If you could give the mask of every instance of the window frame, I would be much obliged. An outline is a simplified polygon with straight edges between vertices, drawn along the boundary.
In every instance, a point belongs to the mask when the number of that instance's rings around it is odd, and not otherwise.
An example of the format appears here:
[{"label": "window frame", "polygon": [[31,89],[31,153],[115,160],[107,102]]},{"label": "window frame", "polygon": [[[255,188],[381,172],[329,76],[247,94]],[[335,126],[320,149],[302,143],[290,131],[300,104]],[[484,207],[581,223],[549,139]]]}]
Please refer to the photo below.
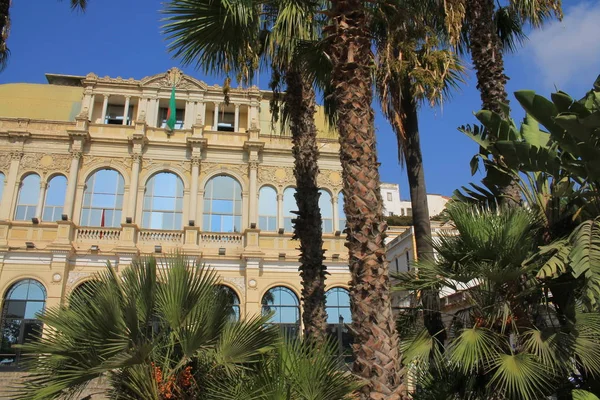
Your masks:
[{"label": "window frame", "polygon": [[[183,229],[184,223],[183,221],[185,189],[183,181],[179,175],[171,171],[161,171],[154,174],[146,181],[142,203],[142,229],[167,230],[179,230]],[[161,175],[168,175],[174,177],[175,181],[175,193],[168,195],[157,195],[154,180]],[[161,199],[172,199],[175,205],[175,209],[154,209],[154,201],[156,198]],[[161,227],[152,227],[153,218],[154,213],[162,213],[162,219]],[[165,214],[171,215],[172,227],[165,227],[165,223],[164,218]],[[177,209],[178,201],[181,205],[181,210]],[[152,188],[152,192],[149,196],[148,188]],[[178,193],[178,185],[182,189]],[[150,207],[147,207],[147,201],[149,201]],[[177,219],[181,221],[177,224]],[[148,221],[145,220],[148,215]]]},{"label": "window frame", "polygon": [[[91,223],[93,216],[95,210],[100,210],[100,216],[103,212],[112,211],[112,218],[108,224],[104,219],[104,228],[119,228],[121,223],[125,197],[124,193],[125,181],[123,176],[118,170],[111,168],[101,168],[96,170],[88,176],[85,182],[81,207],[80,226],[89,227],[102,227],[101,220],[98,225],[92,225]],[[99,173],[105,171],[110,171],[116,173],[115,188],[113,193],[96,191],[96,180]],[[94,196],[114,196],[114,202],[111,208],[94,206]],[[90,196],[89,205],[86,205],[86,196]],[[90,191],[87,190],[90,185],[90,181],[92,181]],[[121,200],[121,205],[119,209],[119,196]],[[83,220],[87,216],[86,221]]]},{"label": "window frame", "polygon": [[[244,211],[243,202],[243,188],[240,182],[233,176],[226,174],[219,174],[211,177],[206,182],[204,189],[202,223],[202,229],[207,232],[222,233],[241,233],[243,230],[243,215]],[[226,178],[231,180],[233,184],[233,190],[229,197],[215,197],[215,191],[214,186],[219,178]],[[232,210],[229,212],[215,210],[215,205],[218,205],[220,201],[225,202],[231,202]],[[228,229],[226,220],[231,219],[231,230]],[[218,219],[218,228],[212,225]],[[236,212],[236,208],[239,204],[239,213]],[[239,229],[235,226],[239,223]]]},{"label": "window frame", "polygon": [[[21,177],[18,193],[17,200],[14,211],[13,220],[18,221],[28,221],[35,217],[37,213],[37,207],[41,194],[41,177],[36,173],[30,173]],[[37,177],[37,187],[33,189],[37,193],[36,200],[35,204],[21,203],[23,201],[22,197],[25,186],[27,180],[34,177]],[[22,218],[18,218],[19,210],[24,208],[24,215]]]}]

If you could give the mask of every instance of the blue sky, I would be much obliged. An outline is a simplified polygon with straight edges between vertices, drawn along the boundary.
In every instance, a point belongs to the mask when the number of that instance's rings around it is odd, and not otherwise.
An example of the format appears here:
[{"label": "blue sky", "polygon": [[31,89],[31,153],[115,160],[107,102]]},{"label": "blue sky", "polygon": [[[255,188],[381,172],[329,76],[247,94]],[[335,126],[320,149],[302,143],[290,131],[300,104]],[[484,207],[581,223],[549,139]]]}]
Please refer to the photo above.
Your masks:
[{"label": "blue sky", "polygon": [[[167,53],[165,40],[160,31],[160,0],[89,0],[88,11],[84,14],[71,12],[67,0],[59,1],[47,0],[34,2],[22,0],[14,0],[11,8],[12,28],[8,43],[11,53],[9,65],[0,75],[0,83],[18,82],[45,83],[44,72],[81,75],[93,72],[101,76],[105,75],[140,78],[162,72],[173,66],[182,66]],[[542,30],[530,32],[528,43],[516,53],[505,57],[506,72],[510,79],[507,89],[509,93],[522,89],[532,89],[547,96],[556,87],[578,98],[589,88],[600,71],[600,23],[600,2],[564,0],[565,18],[562,22],[552,22]],[[461,125],[475,122],[473,112],[481,108],[473,71],[469,70],[466,85],[440,108],[423,107],[420,113],[420,127],[428,192],[450,195],[455,188],[480,179],[470,175],[469,162],[478,147],[455,128]],[[374,103],[377,115],[376,124],[382,181],[400,183],[402,198],[408,198],[408,187],[404,171],[398,163],[396,141],[390,128]],[[185,72],[209,83],[222,83],[222,76],[206,76],[192,68],[183,68]],[[258,85],[265,90],[268,80],[263,76]],[[519,111],[514,116],[520,119],[523,114]]]}]

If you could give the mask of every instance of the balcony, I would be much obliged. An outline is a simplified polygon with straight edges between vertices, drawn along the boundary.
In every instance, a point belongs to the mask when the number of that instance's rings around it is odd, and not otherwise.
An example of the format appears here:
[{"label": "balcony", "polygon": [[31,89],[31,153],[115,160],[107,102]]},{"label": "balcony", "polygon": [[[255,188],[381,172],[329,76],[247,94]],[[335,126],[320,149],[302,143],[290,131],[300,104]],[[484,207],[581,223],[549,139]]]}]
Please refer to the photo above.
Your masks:
[{"label": "balcony", "polygon": [[[279,234],[275,232],[264,232],[254,229],[248,229],[244,233],[232,232],[223,233],[215,232],[202,232],[196,227],[186,227],[182,230],[162,230],[140,229],[134,224],[123,224],[120,228],[106,227],[89,227],[77,226],[69,221],[59,221],[55,223],[46,223],[34,224],[27,222],[0,221],[0,251],[25,251],[29,252],[51,250],[73,251],[77,254],[88,254],[95,245],[101,254],[124,252],[129,253],[146,254],[155,253],[155,246],[160,246],[163,254],[178,250],[191,254],[201,254],[208,257],[225,256],[229,258],[239,259],[242,255],[253,253],[252,257],[262,257],[273,260],[281,259],[281,255],[285,254],[285,260],[296,260],[299,254],[299,242],[292,239],[292,233]],[[347,259],[344,243],[345,239],[331,235],[323,235],[325,258],[343,262]]]}]

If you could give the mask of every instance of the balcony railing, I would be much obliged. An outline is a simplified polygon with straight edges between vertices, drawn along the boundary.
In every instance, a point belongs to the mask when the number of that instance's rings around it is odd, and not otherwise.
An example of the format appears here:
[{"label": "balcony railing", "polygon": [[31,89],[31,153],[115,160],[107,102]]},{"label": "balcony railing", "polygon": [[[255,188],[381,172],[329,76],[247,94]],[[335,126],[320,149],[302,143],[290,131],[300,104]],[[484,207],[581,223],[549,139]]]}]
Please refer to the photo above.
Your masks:
[{"label": "balcony railing", "polygon": [[119,241],[121,233],[121,228],[89,228],[86,227],[77,229],[76,238],[77,241]]},{"label": "balcony railing", "polygon": [[138,239],[140,242],[151,243],[165,243],[182,244],[184,239],[184,234],[180,231],[149,230],[140,230],[138,235]]},{"label": "balcony railing", "polygon": [[225,245],[227,244],[235,246],[241,246],[243,241],[243,235],[239,233],[201,233],[201,242],[205,244],[212,244]]}]

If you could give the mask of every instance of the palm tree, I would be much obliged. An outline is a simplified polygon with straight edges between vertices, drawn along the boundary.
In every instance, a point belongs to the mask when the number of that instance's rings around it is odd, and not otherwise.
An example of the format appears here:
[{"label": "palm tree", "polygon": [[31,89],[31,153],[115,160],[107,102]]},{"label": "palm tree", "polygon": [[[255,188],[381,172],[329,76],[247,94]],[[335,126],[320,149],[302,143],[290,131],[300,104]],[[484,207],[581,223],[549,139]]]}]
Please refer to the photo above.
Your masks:
[{"label": "palm tree", "polygon": [[354,391],[362,385],[350,374],[346,373],[336,357],[337,347],[333,342],[317,343],[288,337],[278,343],[276,350],[259,365],[256,371],[242,379],[237,378],[218,382],[211,382],[211,395],[217,400],[269,400],[288,399],[311,400],[327,400],[334,399],[345,400],[355,399]]},{"label": "palm tree", "polygon": [[368,383],[361,392],[362,399],[373,398],[399,399],[405,390],[401,380],[399,341],[391,309],[389,271],[385,256],[385,237],[386,225],[383,215],[383,204],[380,191],[379,163],[377,158],[372,97],[374,58],[371,50],[370,17],[363,0],[333,0],[328,11],[329,24],[324,30],[332,64],[331,83],[331,96],[337,112],[337,122],[343,178],[344,210],[347,217],[347,246],[349,250],[349,265],[352,277],[350,290],[352,317],[353,347],[355,359],[353,371]]},{"label": "palm tree", "polygon": [[438,254],[437,262],[426,261],[419,264],[419,280],[409,273],[402,275],[404,289],[443,288],[462,293],[463,299],[461,310],[451,316],[451,336],[442,355],[433,344],[436,340],[425,329],[403,343],[406,364],[414,365],[415,378],[421,388],[416,391],[415,399],[450,398],[491,399],[537,399],[565,392],[569,394],[574,387],[569,378],[574,378],[579,375],[596,375],[600,369],[600,315],[578,305],[566,324],[560,323],[561,311],[550,297],[547,283],[535,278],[539,267],[525,262],[535,253],[542,237],[542,225],[537,212],[523,208],[499,208],[495,210],[453,201],[447,208],[448,217],[456,229],[456,234],[443,236],[434,246]]},{"label": "palm tree", "polygon": [[75,296],[71,296],[68,307],[57,307],[46,310],[40,318],[47,331],[40,341],[24,346],[27,353],[32,355],[29,367],[30,374],[14,398],[31,399],[57,398],[78,393],[92,380],[101,376],[108,376],[109,384],[106,394],[111,398],[132,399],[192,398],[195,394],[202,393],[211,381],[246,373],[249,367],[261,361],[264,354],[274,348],[278,333],[266,325],[267,317],[258,316],[242,321],[231,320],[231,300],[224,291],[218,290],[216,273],[210,269],[189,264],[183,256],[163,258],[160,263],[151,258],[136,261],[119,275],[110,265]]},{"label": "palm tree", "polygon": [[[461,75],[464,69],[455,54],[443,45],[443,10],[435,4],[419,1],[406,0],[395,5],[390,4],[380,7],[374,29],[376,33],[377,53],[377,77],[376,86],[384,115],[392,126],[397,138],[400,162],[406,163],[414,225],[417,254],[419,261],[432,257],[433,251],[430,222],[418,123],[418,104],[427,100],[432,106],[441,103],[449,94],[450,89],[455,88],[462,80]],[[443,343],[445,332],[439,311],[440,307],[438,293],[426,291],[422,295],[424,319],[430,334],[437,337]]]},{"label": "palm tree", "polygon": [[[554,16],[562,18],[561,0],[510,0],[508,5],[496,8],[494,0],[452,0],[444,3],[447,13],[447,20],[454,44],[459,42],[459,47],[470,52],[472,61],[477,77],[477,88],[479,89],[483,108],[508,117],[505,105],[509,104],[505,87],[508,78],[504,72],[503,52],[507,50],[514,50],[517,43],[524,39],[522,28],[525,23],[529,23],[536,27],[540,26],[544,21]],[[520,201],[518,186],[512,181],[502,188],[506,203],[514,205]],[[496,162],[501,164],[501,160],[496,157]]]},{"label": "palm tree", "polygon": [[305,337],[318,342],[324,342],[326,329],[325,288],[326,267],[323,263],[322,219],[318,204],[320,193],[317,185],[318,163],[317,131],[314,120],[315,108],[315,94],[310,74],[303,73],[302,60],[297,50],[298,43],[315,39],[317,34],[315,22],[305,16],[314,14],[314,5],[302,2],[274,1],[267,4],[256,2],[235,3],[211,1],[172,0],[166,4],[165,12],[168,16],[165,31],[172,42],[169,48],[186,63],[193,63],[208,72],[231,73],[248,80],[258,67],[260,58],[266,59],[278,71],[282,71],[286,85],[284,113],[288,118],[292,138],[296,183],[297,216],[294,220],[295,237],[300,241],[300,272],[302,280],[303,321]]},{"label": "palm tree", "polygon": [[[10,52],[6,44],[10,31],[11,26],[10,15],[11,0],[0,0],[0,73],[6,66]],[[85,11],[87,4],[87,0],[70,0],[72,10],[76,10]]]}]

